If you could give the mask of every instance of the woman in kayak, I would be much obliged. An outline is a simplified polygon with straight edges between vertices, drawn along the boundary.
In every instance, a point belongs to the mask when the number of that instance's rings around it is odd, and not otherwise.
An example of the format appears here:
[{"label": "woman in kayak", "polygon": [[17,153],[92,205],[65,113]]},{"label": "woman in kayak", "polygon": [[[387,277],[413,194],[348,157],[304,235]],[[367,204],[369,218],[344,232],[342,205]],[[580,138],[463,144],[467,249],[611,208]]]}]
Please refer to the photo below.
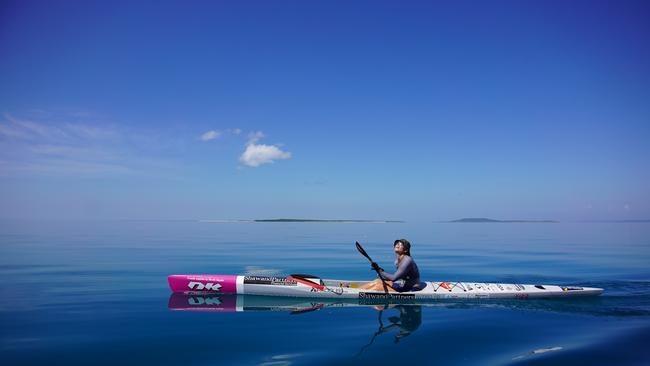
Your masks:
[{"label": "woman in kayak", "polygon": [[[397,270],[394,274],[386,273],[376,262],[372,262],[372,269],[378,271],[386,281],[389,291],[396,292],[416,291],[420,290],[420,277],[419,270],[415,262],[412,258],[410,252],[410,242],[405,239],[399,239],[394,241],[394,250],[396,257],[395,263]],[[359,287],[359,289],[380,291],[384,290],[383,284],[380,278]]]}]

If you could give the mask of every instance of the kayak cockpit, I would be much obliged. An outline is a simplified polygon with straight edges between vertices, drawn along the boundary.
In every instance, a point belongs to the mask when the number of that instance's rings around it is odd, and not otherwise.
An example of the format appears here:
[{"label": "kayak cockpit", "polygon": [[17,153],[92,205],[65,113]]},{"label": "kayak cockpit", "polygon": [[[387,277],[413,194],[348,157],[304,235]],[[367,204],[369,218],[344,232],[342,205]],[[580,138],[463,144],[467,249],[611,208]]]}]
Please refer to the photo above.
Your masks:
[{"label": "kayak cockpit", "polygon": [[[331,287],[348,288],[355,289],[359,288],[364,285],[373,282],[371,281],[356,281],[334,280],[321,280],[324,286]],[[427,282],[421,281],[419,285],[413,288],[410,292],[417,292],[423,290],[427,286]]]},{"label": "kayak cockpit", "polygon": [[371,282],[372,281],[359,281],[339,280],[322,280],[323,284],[328,287],[354,288],[359,288],[365,284],[367,284]]}]

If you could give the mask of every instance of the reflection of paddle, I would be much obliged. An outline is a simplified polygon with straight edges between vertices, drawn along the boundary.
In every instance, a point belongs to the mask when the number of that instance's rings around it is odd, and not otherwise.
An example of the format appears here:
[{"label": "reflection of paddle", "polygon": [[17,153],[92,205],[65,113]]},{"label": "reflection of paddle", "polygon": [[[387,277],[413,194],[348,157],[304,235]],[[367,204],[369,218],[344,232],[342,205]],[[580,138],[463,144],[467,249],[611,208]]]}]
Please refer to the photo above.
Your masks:
[{"label": "reflection of paddle", "polygon": [[[373,263],[373,261],[358,241],[356,242],[355,242],[357,250],[372,263]],[[378,269],[372,268],[376,271],[379,278],[382,282],[384,290],[388,299],[388,290],[387,285],[383,277]]]},{"label": "reflection of paddle", "polygon": [[[374,334],[369,343],[363,346],[355,357],[356,358],[360,357],[363,352],[374,343],[375,340],[378,335],[384,332],[384,327],[382,319],[382,315],[383,311],[386,307],[384,307],[379,311],[378,320],[379,324],[379,328]],[[357,244],[357,249],[361,246]],[[364,249],[362,247],[360,251]]]},{"label": "reflection of paddle", "polygon": [[421,323],[421,306],[419,305],[411,307],[409,306],[397,305],[396,307],[400,312],[400,317],[392,316],[387,319],[392,323],[385,327],[382,320],[382,312],[390,307],[386,304],[379,312],[378,319],[379,327],[372,337],[369,343],[368,343],[362,347],[355,357],[356,358],[360,357],[364,351],[372,345],[377,337],[381,334],[397,329],[399,332],[394,339],[394,343],[399,343],[401,339],[416,331]]},{"label": "reflection of paddle", "polygon": [[291,315],[301,314],[314,311],[321,310],[326,305],[322,304],[317,304],[309,308],[300,309],[291,311],[290,314]]}]

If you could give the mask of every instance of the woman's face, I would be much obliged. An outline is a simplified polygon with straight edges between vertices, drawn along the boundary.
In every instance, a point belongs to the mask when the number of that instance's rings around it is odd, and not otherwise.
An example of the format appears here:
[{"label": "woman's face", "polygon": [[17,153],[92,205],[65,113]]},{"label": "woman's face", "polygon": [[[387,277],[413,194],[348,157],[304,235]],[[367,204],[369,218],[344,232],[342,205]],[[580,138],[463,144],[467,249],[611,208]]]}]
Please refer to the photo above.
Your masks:
[{"label": "woman's face", "polygon": [[396,242],[398,243],[394,245],[394,252],[399,255],[400,255],[404,254],[405,250],[402,242]]}]

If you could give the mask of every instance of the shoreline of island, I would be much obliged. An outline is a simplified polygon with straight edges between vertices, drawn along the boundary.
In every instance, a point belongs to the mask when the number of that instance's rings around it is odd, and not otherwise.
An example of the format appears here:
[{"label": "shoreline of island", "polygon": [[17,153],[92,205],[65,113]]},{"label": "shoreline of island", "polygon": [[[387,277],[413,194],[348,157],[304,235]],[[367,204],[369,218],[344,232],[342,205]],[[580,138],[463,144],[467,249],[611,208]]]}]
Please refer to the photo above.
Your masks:
[{"label": "shoreline of island", "polygon": [[[322,219],[300,218],[272,218],[268,219],[201,219],[196,221],[203,223],[341,223],[376,224],[399,223],[405,223],[408,221],[402,220],[382,220],[360,219]],[[523,223],[544,224],[567,223],[650,223],[650,220],[641,219],[635,220],[601,220],[579,221],[563,221],[547,219],[536,220],[524,219],[497,219],[477,217],[470,217],[460,219],[440,221],[434,221],[431,223],[440,223],[444,224],[453,223],[494,223],[498,224],[507,223]]]},{"label": "shoreline of island", "polygon": [[320,219],[277,218],[273,219],[252,219],[230,220],[199,220],[199,222],[210,223],[403,223],[406,221],[398,220],[378,220],[356,219]]},{"label": "shoreline of island", "polygon": [[553,220],[527,220],[521,219],[501,220],[486,218],[462,218],[456,220],[446,221],[442,221],[442,223],[558,223],[561,221]]}]

